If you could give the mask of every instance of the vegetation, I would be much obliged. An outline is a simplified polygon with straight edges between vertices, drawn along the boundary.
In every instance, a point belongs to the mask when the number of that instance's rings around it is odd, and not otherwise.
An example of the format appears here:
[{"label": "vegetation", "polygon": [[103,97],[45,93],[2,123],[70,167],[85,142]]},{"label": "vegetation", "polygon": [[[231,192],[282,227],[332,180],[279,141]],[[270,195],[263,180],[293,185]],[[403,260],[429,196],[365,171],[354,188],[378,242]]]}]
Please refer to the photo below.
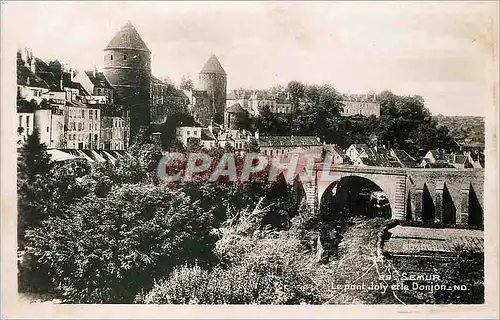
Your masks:
[{"label": "vegetation", "polygon": [[[268,182],[268,170],[252,174],[249,181],[232,180],[223,176],[213,183],[207,179],[225,153],[235,153],[230,146],[205,150],[198,140],[192,139],[186,147],[174,139],[173,123],[189,123],[194,120],[183,112],[171,115],[160,129],[164,134],[163,149],[185,153],[206,151],[212,159],[209,170],[195,174],[187,181],[166,182],[158,179],[156,172],[163,148],[150,139],[148,130],[140,131],[129,151],[134,157],[113,164],[89,164],[85,161],[51,162],[45,146],[40,143],[39,133],[35,130],[21,150],[18,161],[18,191],[19,287],[21,291],[52,293],[66,303],[220,303],[287,304],[351,303],[400,303],[394,297],[370,292],[351,294],[332,290],[336,284],[353,282],[361,273],[368,279],[376,280],[379,257],[375,252],[379,231],[392,221],[381,218],[366,219],[340,213],[334,221],[310,213],[304,202],[297,198],[282,176],[275,182]],[[263,117],[257,125],[262,133],[288,133],[298,129],[305,134],[315,134],[344,147],[352,142],[385,143],[416,152],[421,148],[453,147],[446,128],[437,126],[420,97],[400,97],[386,91],[379,96],[383,112],[380,118],[340,118],[342,103],[337,91],[328,86],[310,86],[292,82],[288,87],[293,103],[300,109],[293,118],[276,115],[263,109]],[[472,293],[480,296],[482,281],[472,268],[479,266],[480,261],[465,254],[457,253],[458,264],[449,269],[449,281],[472,274],[470,286],[476,291],[449,296],[447,302],[473,301]],[[186,159],[168,164],[167,172],[185,174]],[[235,154],[235,165],[238,173],[242,172],[243,158]],[[246,151],[256,151],[258,146],[255,140],[251,140]],[[302,102],[306,95],[312,102],[306,106]],[[435,296],[423,298],[436,303]],[[406,297],[418,301],[422,297]]]},{"label": "vegetation", "polygon": [[[383,91],[376,97],[381,109],[380,118],[359,116],[345,117],[340,117],[343,106],[341,95],[331,86],[306,85],[293,81],[288,84],[287,90],[290,94],[293,106],[296,110],[292,117],[271,113],[266,107],[261,110],[262,117],[256,125],[261,134],[293,134],[316,135],[322,137],[328,143],[335,143],[346,149],[351,143],[365,143],[372,146],[377,144],[404,150],[415,156],[420,156],[429,149],[443,148],[452,151],[458,150],[458,146],[447,127],[438,123],[431,115],[430,111],[426,108],[423,98],[419,96],[399,96],[387,91]],[[300,99],[309,98],[311,103],[300,103]]]}]

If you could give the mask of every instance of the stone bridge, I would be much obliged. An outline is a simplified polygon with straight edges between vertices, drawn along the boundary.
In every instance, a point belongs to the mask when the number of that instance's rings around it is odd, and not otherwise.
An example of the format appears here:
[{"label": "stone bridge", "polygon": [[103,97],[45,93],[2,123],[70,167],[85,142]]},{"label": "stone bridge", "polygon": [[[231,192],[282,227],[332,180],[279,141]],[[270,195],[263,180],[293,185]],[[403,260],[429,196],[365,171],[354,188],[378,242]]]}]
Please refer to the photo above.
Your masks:
[{"label": "stone bridge", "polygon": [[298,182],[303,188],[308,206],[317,212],[322,199],[326,190],[337,182],[355,177],[366,179],[375,184],[388,198],[393,219],[423,221],[453,224],[468,224],[472,226],[482,226],[483,220],[484,169],[424,168],[393,168],[341,165],[332,166],[328,172],[320,164],[314,167],[313,179],[303,184]]}]

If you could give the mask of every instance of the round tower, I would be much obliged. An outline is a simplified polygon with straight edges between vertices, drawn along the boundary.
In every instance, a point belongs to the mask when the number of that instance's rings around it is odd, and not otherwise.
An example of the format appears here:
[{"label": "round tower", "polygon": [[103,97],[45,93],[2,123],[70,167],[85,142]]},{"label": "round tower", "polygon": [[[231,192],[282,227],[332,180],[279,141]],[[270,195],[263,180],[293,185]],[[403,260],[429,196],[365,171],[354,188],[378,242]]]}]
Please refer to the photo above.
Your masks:
[{"label": "round tower", "polygon": [[247,111],[243,109],[239,103],[236,103],[226,109],[224,116],[224,126],[226,129],[235,130],[248,129],[247,126],[249,115]]},{"label": "round tower", "polygon": [[224,120],[224,111],[226,104],[227,75],[216,56],[212,54],[202,69],[199,74],[199,86],[201,89],[206,91],[209,97],[214,116],[214,122],[222,124]]},{"label": "round tower", "polygon": [[118,32],[107,45],[104,51],[104,72],[105,76],[115,90],[115,99],[117,103],[130,108],[131,130],[134,134],[140,126],[145,126],[149,124],[149,95],[151,79],[151,53],[137,31],[129,20]]}]

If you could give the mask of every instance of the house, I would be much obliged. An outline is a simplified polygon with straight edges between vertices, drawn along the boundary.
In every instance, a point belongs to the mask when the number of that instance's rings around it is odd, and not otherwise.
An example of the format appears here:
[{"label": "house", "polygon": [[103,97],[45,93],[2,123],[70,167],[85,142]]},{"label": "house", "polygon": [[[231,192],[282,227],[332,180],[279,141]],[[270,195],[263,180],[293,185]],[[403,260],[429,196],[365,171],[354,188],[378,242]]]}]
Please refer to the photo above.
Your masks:
[{"label": "house", "polygon": [[18,109],[17,115],[18,119],[17,138],[17,146],[20,147],[27,141],[28,136],[32,134],[35,127],[34,121],[35,115],[34,117],[34,112],[30,112],[27,110],[22,110]]},{"label": "house", "polygon": [[150,123],[157,124],[161,124],[165,122],[170,115],[177,113],[182,113],[187,112],[190,101],[186,94],[181,90],[176,89],[174,85],[165,82],[153,76],[152,75],[150,94]]},{"label": "house", "polygon": [[202,128],[201,131],[201,142],[202,146],[206,149],[210,149],[216,146],[217,142],[217,140],[215,136],[212,131],[211,132],[209,128]]},{"label": "house", "polygon": [[351,160],[355,165],[357,159],[360,157],[364,157],[368,156],[367,151],[367,149],[369,153],[369,147],[365,144],[351,144],[345,152],[345,153]]},{"label": "house", "polygon": [[357,166],[369,166],[392,167],[402,167],[403,165],[395,155],[389,150],[384,147],[375,147],[371,148],[364,144],[352,144],[346,151],[347,156],[351,159],[352,163]]},{"label": "house", "polygon": [[228,145],[232,147],[237,151],[244,151],[252,137],[252,135],[249,131],[245,130],[230,130],[226,129],[226,130],[221,132],[218,137],[218,143],[220,147],[224,147]]},{"label": "house", "polygon": [[400,150],[390,149],[390,153],[392,157],[393,157],[405,167],[411,167],[409,168],[416,167],[417,163],[416,159],[409,155],[406,151],[402,150]]},{"label": "house", "polygon": [[101,108],[94,108],[78,102],[68,102],[64,109],[64,116],[67,120],[66,143],[66,148],[71,149],[95,149],[99,148],[100,144]]},{"label": "house", "polygon": [[374,92],[369,94],[351,94],[342,96],[343,109],[341,112],[341,116],[345,117],[354,116],[366,116],[364,117],[374,116],[378,118],[380,117],[380,102],[376,101]]},{"label": "house", "polygon": [[448,163],[454,167],[457,168],[463,168],[461,169],[469,168],[473,168],[473,162],[471,162],[469,157],[466,155],[455,154],[452,154],[448,155]]},{"label": "house", "polygon": [[336,164],[348,164],[350,163],[350,159],[344,151],[338,146],[334,144],[332,145],[325,145],[325,151],[333,156],[333,163]]},{"label": "house", "polygon": [[20,100],[32,101],[33,99],[38,105],[42,100],[42,94],[49,91],[49,86],[43,79],[36,75],[34,71],[35,69],[34,60],[31,56],[31,53],[25,53],[28,55],[23,59],[28,59],[27,56],[32,61],[31,68],[29,63],[22,60],[21,53],[18,53],[17,64],[17,99]]},{"label": "house", "polygon": [[425,155],[424,158],[427,158],[429,162],[434,164],[439,163],[447,163],[448,161],[447,156],[446,158],[445,150],[441,149],[437,149],[433,150],[429,150]]},{"label": "house", "polygon": [[202,127],[198,126],[180,126],[176,128],[176,139],[180,141],[184,146],[187,146],[188,142],[191,138],[195,138],[200,140],[201,142],[202,131]]},{"label": "house", "polygon": [[127,149],[130,138],[130,112],[128,109],[121,106],[113,105],[100,105],[101,115],[100,138],[100,149],[111,150],[123,150]]},{"label": "house", "polygon": [[271,156],[282,155],[284,156],[293,152],[298,148],[302,148],[305,153],[320,156],[323,154],[323,143],[320,142],[320,139],[314,136],[265,136],[259,137],[257,134],[255,137],[259,146],[261,153]]},{"label": "house", "polygon": [[65,106],[51,103],[41,107],[35,111],[35,126],[39,129],[40,135],[40,142],[45,144],[48,148],[66,148],[65,120],[65,116],[64,114]]},{"label": "house", "polygon": [[82,71],[77,74],[72,80],[72,82],[79,83],[83,88],[83,89],[90,95],[86,97],[88,104],[112,104],[114,100],[113,99],[113,88],[102,72],[98,72],[95,68],[93,71]]}]

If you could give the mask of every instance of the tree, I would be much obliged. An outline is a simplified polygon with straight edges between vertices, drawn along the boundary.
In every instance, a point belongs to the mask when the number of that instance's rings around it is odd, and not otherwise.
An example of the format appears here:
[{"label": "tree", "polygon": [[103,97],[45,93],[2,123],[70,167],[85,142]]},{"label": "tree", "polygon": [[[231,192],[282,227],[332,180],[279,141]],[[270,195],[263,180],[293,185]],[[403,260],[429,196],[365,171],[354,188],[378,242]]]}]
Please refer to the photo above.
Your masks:
[{"label": "tree", "polygon": [[194,85],[192,79],[189,77],[182,76],[181,81],[180,88],[184,90],[192,90],[194,89]]},{"label": "tree", "polygon": [[274,134],[276,129],[275,125],[276,123],[276,119],[275,115],[271,112],[269,107],[267,105],[265,106],[260,108],[259,112],[260,116],[260,118],[258,122],[258,131],[264,134]]},{"label": "tree", "polygon": [[305,93],[305,86],[301,83],[297,81],[290,81],[288,84],[287,89],[291,100],[293,104],[298,103],[299,99],[303,98]]},{"label": "tree", "polygon": [[33,180],[36,175],[42,175],[47,173],[51,169],[50,156],[47,152],[46,145],[41,143],[39,130],[35,128],[32,134],[28,136],[28,138],[25,144],[22,148],[18,160],[18,181],[22,182],[26,180],[30,181]]},{"label": "tree", "polygon": [[173,190],[164,189],[150,185],[126,185],[114,190],[105,198],[100,199],[91,194],[67,208],[67,214],[57,217],[51,217],[27,236],[29,243],[29,253],[37,257],[43,266],[49,266],[50,275],[64,302],[77,303],[132,303],[134,297],[142,289],[148,290],[153,284],[153,279],[161,277],[177,265],[196,260],[209,264],[213,258],[212,249],[216,240],[210,233],[211,227],[211,212],[202,211],[185,193]]}]

